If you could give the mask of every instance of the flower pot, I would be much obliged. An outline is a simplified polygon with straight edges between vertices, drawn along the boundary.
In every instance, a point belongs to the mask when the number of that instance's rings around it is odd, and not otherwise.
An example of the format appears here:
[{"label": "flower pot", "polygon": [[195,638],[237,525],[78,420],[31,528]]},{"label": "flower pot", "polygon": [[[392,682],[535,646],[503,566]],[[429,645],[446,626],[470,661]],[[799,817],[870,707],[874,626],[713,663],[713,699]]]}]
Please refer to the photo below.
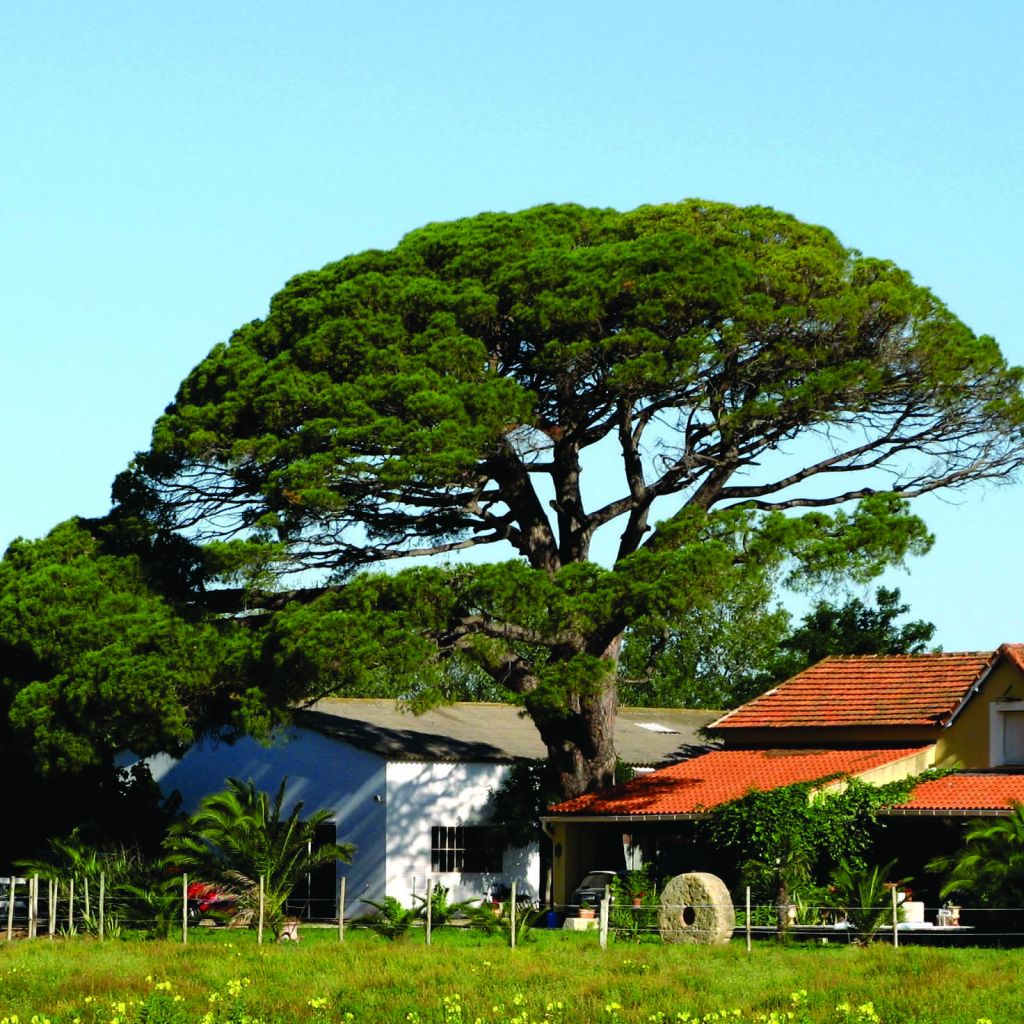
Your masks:
[{"label": "flower pot", "polygon": [[638,907],[642,906],[643,901],[643,897],[634,897],[632,900],[632,904],[634,907]]},{"label": "flower pot", "polygon": [[582,919],[595,919],[595,910],[591,907],[581,907],[578,916]]}]

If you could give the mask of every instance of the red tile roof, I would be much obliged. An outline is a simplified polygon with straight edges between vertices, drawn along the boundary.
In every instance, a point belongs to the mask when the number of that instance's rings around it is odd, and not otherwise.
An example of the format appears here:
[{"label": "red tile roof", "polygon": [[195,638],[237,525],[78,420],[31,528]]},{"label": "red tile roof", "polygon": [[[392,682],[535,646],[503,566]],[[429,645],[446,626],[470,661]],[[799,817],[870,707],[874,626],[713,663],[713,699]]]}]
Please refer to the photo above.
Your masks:
[{"label": "red tile roof", "polygon": [[609,815],[684,814],[696,813],[744,795],[752,789],[766,790],[798,782],[812,782],[840,774],[856,775],[918,753],[928,748],[919,746],[899,749],[806,749],[716,750],[636,778],[625,785],[582,796],[554,806],[550,812],[560,814]]},{"label": "red tile roof", "polygon": [[954,773],[919,784],[905,803],[896,806],[893,810],[981,812],[1004,809],[1016,801],[1024,804],[1024,771],[995,770],[974,772],[966,771]]},{"label": "red tile roof", "polygon": [[829,657],[718,719],[711,727],[721,731],[743,728],[818,728],[872,726],[934,726],[946,723],[999,653],[1006,652],[1024,671],[1024,645],[1006,645],[997,652],[943,653],[918,655]]}]

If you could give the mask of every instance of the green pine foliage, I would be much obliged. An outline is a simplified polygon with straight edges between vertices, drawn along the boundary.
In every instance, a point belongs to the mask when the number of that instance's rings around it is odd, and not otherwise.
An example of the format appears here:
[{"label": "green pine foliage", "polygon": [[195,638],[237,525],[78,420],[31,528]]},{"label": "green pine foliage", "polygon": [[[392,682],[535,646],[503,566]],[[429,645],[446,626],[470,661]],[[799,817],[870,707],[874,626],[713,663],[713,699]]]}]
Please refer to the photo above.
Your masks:
[{"label": "green pine foliage", "polygon": [[[187,537],[199,603],[216,612],[261,609],[268,617],[246,669],[262,685],[285,678],[306,694],[379,692],[391,686],[416,706],[450,698],[485,681],[522,704],[538,727],[567,795],[610,782],[616,756],[607,723],[621,684],[629,696],[644,693],[644,667],[662,655],[692,661],[690,633],[708,632],[715,612],[760,580],[864,582],[932,543],[906,502],[921,493],[1007,475],[1022,463],[1021,371],[1006,365],[993,339],[976,336],[904,270],[843,246],[832,233],[773,210],[692,200],[626,212],[556,205],[426,226],[389,251],[365,252],[293,278],[272,301],[267,317],[245,325],[194,369],[154,428],[152,445],[115,484],[119,518],[156,546]],[[493,551],[492,563],[444,561],[471,546]],[[424,567],[379,573],[396,559],[427,558]],[[293,595],[273,588],[275,577],[315,587]],[[621,677],[616,663],[631,634],[634,651]],[[717,704],[713,690],[693,696]]]},{"label": "green pine foliage", "polygon": [[161,750],[181,751],[195,739],[225,683],[221,639],[215,627],[185,615],[153,587],[140,557],[111,552],[94,524],[73,519],[56,527],[43,541],[14,541],[0,563],[0,702],[4,707],[3,725],[20,746],[30,748],[33,761],[48,770],[66,772],[107,762],[119,750],[131,749],[141,756]]}]

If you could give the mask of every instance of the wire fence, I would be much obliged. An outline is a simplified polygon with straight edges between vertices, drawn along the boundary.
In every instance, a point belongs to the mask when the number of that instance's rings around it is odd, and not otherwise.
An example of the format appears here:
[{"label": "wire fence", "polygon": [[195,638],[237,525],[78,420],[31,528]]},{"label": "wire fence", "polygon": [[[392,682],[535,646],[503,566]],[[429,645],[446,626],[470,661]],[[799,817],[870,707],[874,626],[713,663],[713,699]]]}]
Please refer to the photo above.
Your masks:
[{"label": "wire fence", "polygon": [[155,892],[109,885],[103,872],[97,877],[46,878],[39,876],[0,878],[0,940],[89,936],[102,940],[138,934],[187,942],[197,929],[243,927],[255,929],[258,942],[298,940],[300,926],[335,930],[338,941],[345,941],[347,929],[372,929],[386,938],[399,939],[415,931],[428,946],[442,928],[501,936],[513,948],[537,928],[590,932],[603,948],[610,942],[650,942],[687,940],[687,928],[698,929],[712,917],[726,913],[726,933],[752,950],[757,942],[782,940],[826,944],[883,941],[896,946],[918,944],[1024,946],[1024,909],[939,906],[900,902],[845,911],[832,906],[795,904],[782,906],[751,901],[725,908],[709,904],[671,905],[650,897],[629,905],[606,898],[598,904],[540,907],[511,893],[506,901],[475,900],[449,905],[442,886],[429,886],[427,892],[441,898],[419,897],[419,906],[405,907],[397,900],[348,900],[342,878],[335,898],[291,899],[276,911],[267,905],[262,880],[247,909],[184,876]]},{"label": "wire fence", "polygon": [[[884,942],[895,945],[981,946],[1024,947],[1024,908],[973,908],[947,904],[929,907],[923,903],[895,901],[877,906],[860,906],[843,909],[830,905],[756,903],[748,897],[744,903],[729,907],[732,939],[745,941],[749,951],[758,942],[771,941],[862,944],[868,942]],[[654,899],[627,905],[602,902],[595,914],[595,921],[575,927],[593,927],[603,937],[606,918],[608,935],[616,941],[663,941],[668,931],[676,942],[690,929],[698,929],[723,909],[711,904],[673,905]],[[569,912],[578,914],[581,908],[569,908]]]},{"label": "wire fence", "polygon": [[[298,940],[300,926],[334,929],[340,942],[349,928],[372,929],[389,938],[401,938],[408,930],[423,930],[427,944],[436,930],[446,927],[478,929],[491,935],[505,933],[512,945],[535,924],[539,912],[530,902],[517,898],[514,883],[509,898],[499,903],[484,899],[448,905],[446,898],[434,899],[421,895],[413,908],[404,907],[396,900],[373,901],[347,898],[345,878],[341,879],[334,898],[292,895],[278,905],[266,892],[262,876],[253,891],[229,894],[208,883],[192,881],[186,873],[152,889],[110,881],[104,871],[96,875],[47,878],[37,874],[26,877],[0,877],[0,940],[85,937],[103,939],[140,936],[176,939],[186,944],[197,930],[240,927],[254,929],[261,944],[265,937],[281,941]],[[447,895],[447,890],[434,884],[427,891]]]}]

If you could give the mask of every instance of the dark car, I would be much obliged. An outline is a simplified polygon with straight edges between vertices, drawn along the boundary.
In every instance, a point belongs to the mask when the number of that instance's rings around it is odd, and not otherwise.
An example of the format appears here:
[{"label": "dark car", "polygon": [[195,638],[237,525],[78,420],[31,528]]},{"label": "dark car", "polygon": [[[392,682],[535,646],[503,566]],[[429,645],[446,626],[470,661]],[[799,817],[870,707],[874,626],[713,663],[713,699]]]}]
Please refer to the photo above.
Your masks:
[{"label": "dark car", "polygon": [[588,906],[596,908],[604,897],[610,884],[615,878],[624,876],[626,872],[618,872],[610,870],[597,870],[587,873],[572,894],[571,901],[572,906]]},{"label": "dark car", "polygon": [[[15,892],[13,912],[15,920],[27,918],[28,914],[27,882],[26,878],[15,878]],[[9,912],[10,892],[10,878],[2,878],[0,882],[0,927],[4,927]]]}]

